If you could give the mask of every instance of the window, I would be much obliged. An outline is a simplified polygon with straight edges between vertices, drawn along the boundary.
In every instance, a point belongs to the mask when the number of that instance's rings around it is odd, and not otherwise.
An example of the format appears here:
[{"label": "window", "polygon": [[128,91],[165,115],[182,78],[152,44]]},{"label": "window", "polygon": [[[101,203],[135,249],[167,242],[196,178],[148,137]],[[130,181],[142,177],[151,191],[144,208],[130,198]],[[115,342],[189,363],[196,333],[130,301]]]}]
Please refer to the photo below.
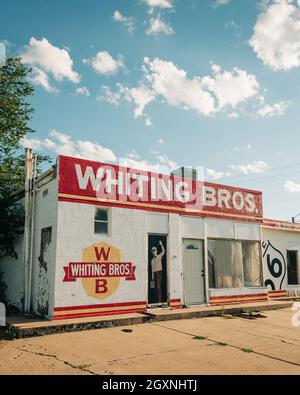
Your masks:
[{"label": "window", "polygon": [[262,272],[261,261],[260,246],[259,242],[247,241],[221,240],[212,240],[208,240],[208,256],[209,288],[235,288],[261,286],[262,282]]},{"label": "window", "polygon": [[262,285],[262,275],[261,254],[261,250],[260,243],[251,241],[242,241],[243,264],[244,286],[247,287],[254,287]]},{"label": "window", "polygon": [[95,209],[94,226],[94,232],[97,234],[108,234],[109,232],[109,210],[105,208],[97,208]]},{"label": "window", "polygon": [[297,251],[293,251],[289,250],[288,252],[287,250],[287,261],[288,281],[288,285],[297,285],[299,284],[298,275],[298,255]]}]

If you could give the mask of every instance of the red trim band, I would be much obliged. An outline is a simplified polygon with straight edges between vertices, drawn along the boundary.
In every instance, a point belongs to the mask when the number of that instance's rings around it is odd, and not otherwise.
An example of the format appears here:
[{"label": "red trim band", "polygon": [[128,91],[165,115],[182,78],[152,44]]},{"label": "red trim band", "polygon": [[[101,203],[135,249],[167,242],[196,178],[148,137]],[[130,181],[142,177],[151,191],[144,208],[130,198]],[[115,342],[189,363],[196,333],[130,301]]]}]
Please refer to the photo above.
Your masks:
[{"label": "red trim band", "polygon": [[75,310],[86,309],[102,308],[115,307],[119,307],[137,305],[142,305],[146,306],[147,303],[144,301],[138,301],[136,302],[125,302],[108,304],[104,304],[84,305],[76,306],[58,307],[54,307],[54,311],[56,312],[61,311]]},{"label": "red trim band", "polygon": [[141,308],[129,310],[123,310],[115,311],[117,310],[101,312],[89,313],[79,313],[63,315],[56,316],[54,315],[53,319],[56,320],[68,319],[75,318],[94,317],[98,316],[111,315],[127,314],[145,311],[147,310],[145,306],[145,308]]},{"label": "red trim band", "polygon": [[255,297],[265,297],[267,300],[268,294],[269,293],[259,293],[257,294],[251,294],[239,295],[235,295],[227,296],[229,295],[223,296],[212,296],[211,295],[210,300],[221,299],[239,299]]}]

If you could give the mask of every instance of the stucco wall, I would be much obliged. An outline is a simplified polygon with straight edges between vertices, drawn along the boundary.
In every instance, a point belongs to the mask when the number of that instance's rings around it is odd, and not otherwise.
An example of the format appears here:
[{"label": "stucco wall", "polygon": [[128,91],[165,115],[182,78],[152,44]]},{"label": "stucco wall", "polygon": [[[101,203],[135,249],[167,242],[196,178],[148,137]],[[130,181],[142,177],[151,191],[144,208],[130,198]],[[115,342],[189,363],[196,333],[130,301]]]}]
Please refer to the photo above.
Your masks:
[{"label": "stucco wall", "polygon": [[[35,216],[34,220],[35,224],[33,255],[32,282],[31,304],[34,312],[52,317],[54,294],[54,278],[55,270],[56,248],[57,216],[57,190],[58,188],[57,179],[54,179],[36,191]],[[41,243],[42,230],[51,228],[51,242],[43,245]]]},{"label": "stucco wall", "polygon": [[77,306],[98,304],[99,300],[89,296],[81,284],[80,278],[75,282],[63,282],[64,275],[64,271],[63,267],[68,265],[69,262],[79,262],[83,260],[82,253],[83,249],[90,246],[103,241],[116,247],[121,250],[121,260],[125,262],[132,262],[136,267],[136,281],[125,281],[125,279],[121,279],[120,285],[117,291],[112,295],[101,302],[106,303],[117,303],[122,302],[145,301],[147,298],[147,229],[146,212],[135,210],[115,208],[110,208],[110,223],[111,225],[109,235],[98,235],[94,233],[94,220],[95,206],[86,204],[77,204],[65,202],[58,202],[58,228],[57,251],[57,268],[55,278],[55,307],[70,306]]},{"label": "stucco wall", "polygon": [[[300,294],[300,285],[288,285],[287,276],[287,250],[293,250],[298,251],[298,279],[300,284],[300,243],[300,232],[270,229],[262,228],[263,252],[263,273],[265,282],[269,280],[274,284],[275,290],[287,290],[291,295],[296,294]],[[272,271],[268,267],[268,255],[270,255],[269,262],[272,262],[273,259],[277,259],[281,263],[277,263],[282,266],[282,271],[281,275],[277,277],[272,275]],[[277,264],[274,269],[276,273],[279,273],[279,268]],[[271,289],[270,284],[267,288]]]}]

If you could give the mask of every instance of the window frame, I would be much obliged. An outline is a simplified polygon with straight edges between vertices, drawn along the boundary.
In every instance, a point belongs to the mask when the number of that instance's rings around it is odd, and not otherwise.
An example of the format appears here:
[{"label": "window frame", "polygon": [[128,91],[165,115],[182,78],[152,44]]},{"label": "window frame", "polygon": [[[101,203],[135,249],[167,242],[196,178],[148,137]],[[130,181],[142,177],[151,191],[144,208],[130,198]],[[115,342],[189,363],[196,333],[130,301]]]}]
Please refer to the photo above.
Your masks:
[{"label": "window frame", "polygon": [[[93,229],[94,235],[108,236],[109,238],[111,235],[111,210],[109,207],[103,206],[95,206],[93,222],[94,230]],[[96,214],[98,209],[106,210],[107,214],[107,220],[105,221],[96,219]],[[107,232],[105,233],[100,233],[96,232],[95,225],[97,223],[103,223],[107,224]]]},{"label": "window frame", "polygon": [[[298,250],[292,249],[288,250],[286,250],[287,268],[287,285],[291,287],[295,286],[299,286],[300,285],[299,276],[299,255]],[[288,256],[290,252],[292,252],[296,254],[296,275],[297,283],[295,284],[289,283],[289,261]]]},{"label": "window frame", "polygon": [[[261,285],[257,286],[252,286],[252,287],[244,285],[245,281],[244,280],[244,266],[242,261],[242,281],[243,285],[242,289],[248,289],[261,288],[264,286],[263,283],[263,264],[262,260],[261,241],[259,240],[237,239],[228,238],[208,237],[207,238],[207,250],[208,248],[208,243],[209,241],[213,241],[215,242],[219,240],[233,242],[249,242],[258,243],[259,245],[260,265],[261,265],[260,269],[261,273]],[[210,289],[214,290],[219,289],[240,289],[238,288],[233,288],[235,287],[227,288],[223,288],[225,287],[219,288],[217,285],[217,269],[215,265],[214,269],[215,285],[216,285],[214,288],[210,287],[210,284],[208,284]],[[208,266],[208,282],[210,277],[209,268],[209,264]],[[208,250],[207,252],[207,260],[208,258]]]}]

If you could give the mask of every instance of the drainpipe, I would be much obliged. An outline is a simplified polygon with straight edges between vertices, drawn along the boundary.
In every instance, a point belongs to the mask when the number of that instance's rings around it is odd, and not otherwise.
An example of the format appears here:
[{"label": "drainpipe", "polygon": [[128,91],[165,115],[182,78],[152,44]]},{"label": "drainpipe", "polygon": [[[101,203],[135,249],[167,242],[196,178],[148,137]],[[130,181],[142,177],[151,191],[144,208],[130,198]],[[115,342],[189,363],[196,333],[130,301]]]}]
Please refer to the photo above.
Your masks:
[{"label": "drainpipe", "polygon": [[33,253],[35,222],[35,207],[36,193],[36,189],[34,185],[36,177],[37,157],[38,156],[33,156],[33,162],[32,187],[32,192],[31,209],[30,213],[31,215],[30,228],[31,226],[30,233],[30,241],[29,262],[28,284],[28,303],[27,308],[28,312],[30,312],[31,306],[32,284],[32,277],[33,257]]},{"label": "drainpipe", "polygon": [[29,297],[30,292],[29,285],[30,258],[31,232],[31,210],[32,196],[33,164],[32,149],[29,148],[25,148],[25,193],[24,210],[25,214],[24,231],[24,313],[29,313],[30,308],[28,304],[30,298]]}]

